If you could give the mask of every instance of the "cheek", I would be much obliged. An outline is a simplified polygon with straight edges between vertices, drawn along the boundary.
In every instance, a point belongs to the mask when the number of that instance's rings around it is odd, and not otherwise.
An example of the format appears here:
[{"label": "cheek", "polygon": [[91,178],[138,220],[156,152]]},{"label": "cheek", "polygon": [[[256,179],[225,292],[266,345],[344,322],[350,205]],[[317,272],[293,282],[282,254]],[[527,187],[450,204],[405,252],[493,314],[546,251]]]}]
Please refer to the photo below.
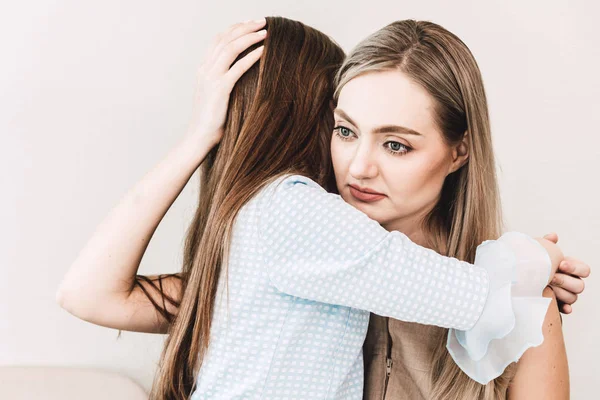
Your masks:
[{"label": "cheek", "polygon": [[331,153],[332,163],[336,176],[343,173],[346,168],[347,164],[346,159],[346,154],[343,144],[341,144],[334,137],[331,142]]},{"label": "cheek", "polygon": [[394,194],[394,199],[397,204],[409,204],[418,207],[430,202],[440,194],[445,177],[444,162],[430,157],[415,157],[405,161],[402,165],[395,168],[395,173],[387,180],[393,183],[392,193]]}]

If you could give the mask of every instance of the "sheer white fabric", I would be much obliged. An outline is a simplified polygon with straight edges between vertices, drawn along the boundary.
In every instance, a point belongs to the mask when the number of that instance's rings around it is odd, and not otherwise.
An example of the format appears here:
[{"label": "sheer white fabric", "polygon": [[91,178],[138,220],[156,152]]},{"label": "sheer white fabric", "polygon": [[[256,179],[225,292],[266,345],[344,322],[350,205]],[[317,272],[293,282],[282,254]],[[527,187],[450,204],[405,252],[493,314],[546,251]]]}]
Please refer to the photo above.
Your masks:
[{"label": "sheer white fabric", "polygon": [[528,348],[540,345],[543,341],[542,326],[551,299],[542,297],[543,290],[547,284],[551,270],[551,261],[546,251],[538,242],[523,234],[516,232],[508,232],[496,241],[487,241],[478,246],[475,264],[486,269],[490,277],[490,288],[489,295],[481,316],[473,328],[465,331],[450,329],[448,336],[447,347],[454,360],[461,369],[474,380],[482,384],[486,384],[503,373],[504,369],[511,363],[517,361]]}]

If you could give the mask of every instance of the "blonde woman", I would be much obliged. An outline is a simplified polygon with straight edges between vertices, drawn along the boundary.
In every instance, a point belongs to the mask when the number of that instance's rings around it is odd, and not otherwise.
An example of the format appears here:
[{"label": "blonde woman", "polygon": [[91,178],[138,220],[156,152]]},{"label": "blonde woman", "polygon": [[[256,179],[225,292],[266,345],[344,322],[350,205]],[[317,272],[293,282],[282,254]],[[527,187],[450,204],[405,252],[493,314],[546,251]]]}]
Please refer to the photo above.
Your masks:
[{"label": "blonde woman", "polygon": [[[362,211],[390,231],[402,231],[414,242],[443,254],[470,262],[475,262],[477,245],[486,240],[498,238],[502,233],[501,212],[486,97],[480,71],[469,49],[459,38],[440,26],[429,22],[408,20],[394,22],[366,38],[348,55],[337,77],[335,123],[331,149],[338,191],[345,201]],[[415,324],[373,314],[364,348],[366,371],[365,399],[405,400],[432,399],[566,399],[569,395],[569,374],[559,312],[551,289],[545,288],[544,295],[551,303],[543,323],[543,336],[532,336],[530,340],[540,346],[528,350],[519,361],[499,376],[485,364],[486,359],[507,349],[491,341],[483,358],[470,359],[459,344],[464,338],[438,326]],[[576,259],[565,261],[565,268],[587,275],[590,268]],[[517,321],[532,318],[531,310],[514,303]],[[583,282],[572,277],[568,284],[576,292],[583,290]],[[514,362],[522,355],[515,352]]]},{"label": "blonde woman", "polygon": [[[387,232],[379,223],[324,189],[332,180],[329,144],[333,128],[331,103],[334,75],[344,59],[342,50],[323,33],[290,19],[272,17],[238,25],[218,37],[200,70],[200,91],[197,111],[185,138],[125,196],[94,234],[69,271],[57,296],[61,305],[76,316],[99,325],[134,331],[169,333],[151,395],[152,399],[258,398],[331,399],[361,399],[363,392],[363,367],[362,346],[367,330],[370,311],[399,319],[451,327],[461,349],[477,356],[481,345],[495,338],[511,348],[494,354],[498,359],[485,362],[501,373],[503,360],[513,359],[517,344],[517,353],[531,346],[526,337],[506,335],[522,330],[539,335],[548,303],[540,302],[542,291],[563,257],[555,243],[514,233],[480,246],[476,265],[441,255],[416,244],[399,232]],[[202,173],[199,207],[189,229],[182,272],[164,277],[141,277],[136,272],[153,231],[194,171],[201,165]],[[513,301],[536,317],[526,321],[514,321]],[[510,287],[532,290],[532,301]],[[496,321],[497,310],[508,313],[506,320]],[[387,292],[403,289],[390,297]]]}]

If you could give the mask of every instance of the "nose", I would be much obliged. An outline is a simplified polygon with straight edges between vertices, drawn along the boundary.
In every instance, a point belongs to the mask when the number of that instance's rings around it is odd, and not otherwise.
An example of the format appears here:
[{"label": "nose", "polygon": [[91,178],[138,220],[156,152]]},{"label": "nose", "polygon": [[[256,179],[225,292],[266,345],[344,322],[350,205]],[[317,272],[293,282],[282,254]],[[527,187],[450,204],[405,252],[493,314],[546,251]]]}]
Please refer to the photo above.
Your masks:
[{"label": "nose", "polygon": [[369,141],[361,141],[356,147],[353,157],[350,162],[349,172],[352,177],[357,180],[371,179],[377,176],[378,172],[378,168],[375,155],[373,150],[368,142]]}]

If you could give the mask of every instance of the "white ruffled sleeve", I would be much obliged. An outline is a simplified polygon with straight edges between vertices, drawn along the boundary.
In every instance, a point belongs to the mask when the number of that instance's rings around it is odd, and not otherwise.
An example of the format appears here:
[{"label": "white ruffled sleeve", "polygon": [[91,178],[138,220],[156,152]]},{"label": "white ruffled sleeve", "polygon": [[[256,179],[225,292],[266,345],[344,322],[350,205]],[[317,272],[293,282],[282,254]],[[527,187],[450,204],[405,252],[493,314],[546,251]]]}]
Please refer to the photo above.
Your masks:
[{"label": "white ruffled sleeve", "polygon": [[538,242],[526,235],[516,232],[509,232],[497,240],[484,242],[477,248],[475,265],[484,267],[488,272],[490,284],[489,294],[482,313],[475,325],[468,330],[449,329],[447,348],[457,365],[472,379],[483,385],[500,376],[510,363],[518,361],[522,355],[528,348],[540,345],[543,341],[542,326],[551,299],[542,297],[543,290],[547,284],[551,270],[551,261],[546,251]]}]

